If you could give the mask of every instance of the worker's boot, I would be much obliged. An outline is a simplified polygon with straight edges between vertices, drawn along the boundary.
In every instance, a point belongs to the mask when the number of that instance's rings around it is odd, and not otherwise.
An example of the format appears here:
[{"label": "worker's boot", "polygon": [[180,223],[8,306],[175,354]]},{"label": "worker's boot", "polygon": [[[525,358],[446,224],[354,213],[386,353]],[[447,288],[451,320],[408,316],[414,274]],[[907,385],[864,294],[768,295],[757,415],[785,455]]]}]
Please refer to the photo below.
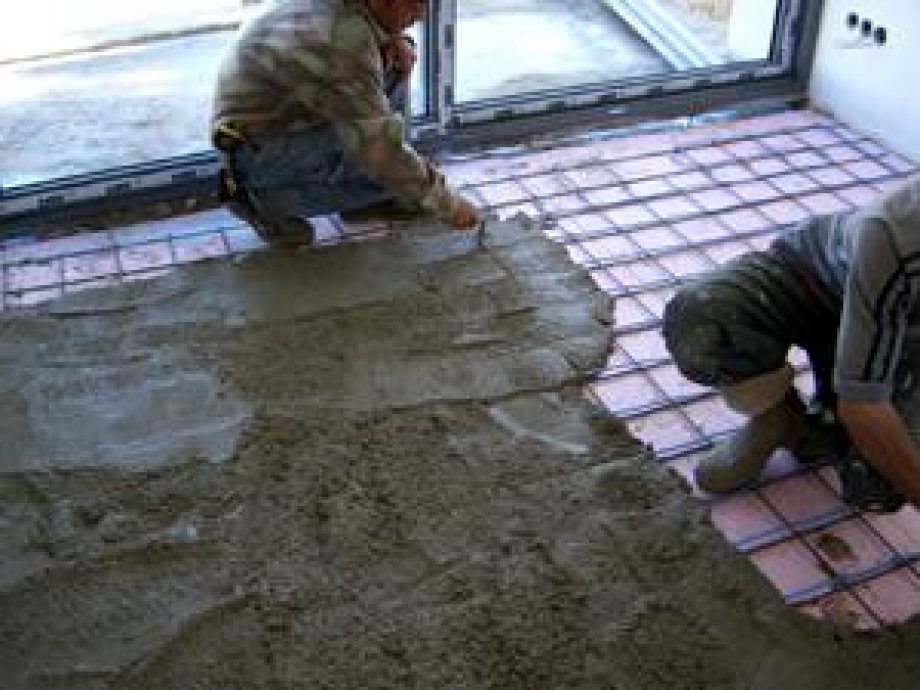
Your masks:
[{"label": "worker's boot", "polygon": [[700,489],[710,492],[728,492],[739,488],[757,479],[772,454],[779,448],[795,449],[805,435],[806,425],[805,406],[792,385],[792,368],[788,366],[722,390],[722,395],[730,408],[747,416],[749,420],[723,444],[717,447],[710,456],[701,461],[695,469],[695,480]]},{"label": "worker's boot", "polygon": [[340,212],[340,216],[343,221],[356,223],[378,221],[384,222],[389,221],[393,222],[410,221],[422,218],[432,218],[431,214],[425,211],[416,204],[394,198],[384,200],[364,207],[351,209]]},{"label": "worker's boot", "polygon": [[264,221],[257,221],[257,231],[261,238],[267,242],[270,247],[282,249],[296,249],[302,247],[309,247],[315,245],[315,229],[308,219],[298,218],[286,219],[283,223],[271,223]]}]

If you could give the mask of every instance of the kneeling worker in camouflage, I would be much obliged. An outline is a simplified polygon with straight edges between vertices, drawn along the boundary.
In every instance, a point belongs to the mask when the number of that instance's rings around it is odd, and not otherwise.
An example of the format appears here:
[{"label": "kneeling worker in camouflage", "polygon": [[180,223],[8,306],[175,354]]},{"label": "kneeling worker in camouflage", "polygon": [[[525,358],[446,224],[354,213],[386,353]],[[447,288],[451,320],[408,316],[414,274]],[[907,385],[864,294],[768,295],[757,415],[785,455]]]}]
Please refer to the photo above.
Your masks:
[{"label": "kneeling worker in camouflage", "polygon": [[427,0],[276,0],[244,25],[223,59],[216,88],[212,126],[214,145],[224,153],[225,166],[221,179],[223,200],[256,228],[265,240],[277,244],[298,244],[312,242],[311,217],[335,212],[348,213],[371,207],[384,214],[395,206],[437,217],[460,229],[474,228],[480,219],[474,206],[451,189],[440,172],[405,142],[404,106],[416,53],[410,37],[401,34],[424,16]]},{"label": "kneeling worker in camouflage", "polygon": [[[839,474],[845,500],[857,508],[894,511],[906,500],[920,507],[920,289],[920,176],[895,187],[862,210],[812,219],[780,235],[767,251],[749,253],[681,288],[665,308],[663,330],[666,343],[682,373],[692,381],[719,389],[728,406],[749,418],[743,428],[695,468],[698,486],[712,492],[730,491],[756,480],[772,452],[784,446],[805,461],[814,459],[822,437]],[[787,362],[788,350],[795,344],[808,354],[815,378],[815,404],[824,411],[821,415],[806,414],[806,408],[792,384],[794,372]]]}]

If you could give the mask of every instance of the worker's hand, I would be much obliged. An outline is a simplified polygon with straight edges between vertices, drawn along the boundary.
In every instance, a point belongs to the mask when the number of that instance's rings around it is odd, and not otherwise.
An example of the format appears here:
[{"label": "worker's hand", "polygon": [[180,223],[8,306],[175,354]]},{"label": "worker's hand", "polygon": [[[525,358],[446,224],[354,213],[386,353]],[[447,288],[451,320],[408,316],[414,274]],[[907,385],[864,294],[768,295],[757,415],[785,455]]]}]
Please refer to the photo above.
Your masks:
[{"label": "worker's hand", "polygon": [[411,73],[417,61],[417,54],[414,42],[409,36],[399,35],[393,37],[385,46],[383,50],[384,65],[385,71],[393,70],[403,77],[408,77]]},{"label": "worker's hand", "polygon": [[480,217],[479,212],[471,202],[462,197],[458,197],[448,220],[449,224],[456,229],[461,230],[469,230],[477,227],[480,221]]}]

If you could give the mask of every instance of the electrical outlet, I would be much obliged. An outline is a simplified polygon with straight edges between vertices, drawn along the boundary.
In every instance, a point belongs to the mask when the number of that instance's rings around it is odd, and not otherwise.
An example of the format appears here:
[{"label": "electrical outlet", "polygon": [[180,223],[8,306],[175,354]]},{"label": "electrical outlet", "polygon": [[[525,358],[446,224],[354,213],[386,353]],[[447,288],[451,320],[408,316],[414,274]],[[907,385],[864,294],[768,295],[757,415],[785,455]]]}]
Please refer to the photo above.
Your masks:
[{"label": "electrical outlet", "polygon": [[850,11],[844,15],[844,24],[848,32],[845,38],[838,39],[835,43],[836,48],[846,49],[880,47],[887,43],[888,37],[886,28],[875,24],[872,19],[860,16],[857,12]]}]

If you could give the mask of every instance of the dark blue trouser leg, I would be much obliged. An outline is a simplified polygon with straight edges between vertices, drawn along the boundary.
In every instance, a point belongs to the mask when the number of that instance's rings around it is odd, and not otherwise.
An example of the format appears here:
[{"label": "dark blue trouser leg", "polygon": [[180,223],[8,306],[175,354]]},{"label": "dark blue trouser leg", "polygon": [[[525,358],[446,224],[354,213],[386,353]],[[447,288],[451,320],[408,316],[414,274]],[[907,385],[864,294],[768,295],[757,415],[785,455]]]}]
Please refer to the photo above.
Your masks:
[{"label": "dark blue trouser leg", "polygon": [[[391,195],[345,157],[340,140],[331,126],[323,126],[270,138],[259,142],[257,146],[244,146],[234,153],[235,173],[245,188],[258,215],[281,233],[302,233],[306,219],[315,216],[361,208],[391,199]],[[408,98],[408,81],[388,76],[386,87],[391,106],[395,112],[403,112]]]}]

